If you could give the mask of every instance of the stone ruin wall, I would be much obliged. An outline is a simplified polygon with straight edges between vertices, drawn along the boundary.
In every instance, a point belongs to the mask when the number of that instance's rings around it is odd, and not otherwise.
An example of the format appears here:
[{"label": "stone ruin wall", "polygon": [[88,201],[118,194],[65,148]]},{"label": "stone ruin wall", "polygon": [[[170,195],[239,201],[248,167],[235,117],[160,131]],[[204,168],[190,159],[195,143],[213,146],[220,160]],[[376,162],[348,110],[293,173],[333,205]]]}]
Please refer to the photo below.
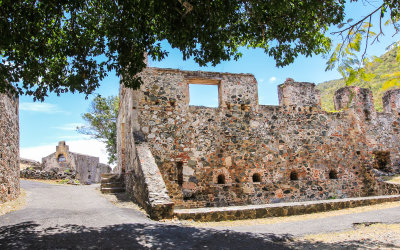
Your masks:
[{"label": "stone ruin wall", "polygon": [[10,95],[0,93],[0,203],[2,203],[17,198],[20,192],[19,167],[19,121],[18,98],[13,97]]},{"label": "stone ruin wall", "polygon": [[132,107],[137,105],[132,97],[132,92],[124,88],[120,88],[120,100],[119,113],[117,123],[117,166],[114,170],[116,173],[123,174],[126,190],[132,199],[147,211],[152,219],[172,218],[173,214],[173,203],[170,197],[165,183],[163,179],[163,175],[155,161],[154,156],[150,150],[150,146],[146,141],[144,137],[137,133],[133,133],[133,129],[137,113]]},{"label": "stone ruin wall", "polygon": [[[321,109],[318,91],[312,83],[296,83],[289,80],[278,87],[280,106],[258,105],[257,82],[253,75],[186,71],[167,69],[148,68],[140,74],[144,83],[138,91],[122,88],[118,135],[119,166],[127,169],[136,164],[135,141],[144,141],[150,148],[164,180],[170,197],[177,207],[197,207],[254,204],[364,196],[374,194],[398,193],[398,189],[379,184],[371,173],[370,168],[376,164],[374,152],[390,152],[390,164],[399,163],[399,115],[394,110],[400,107],[397,102],[400,98],[398,91],[386,98],[392,107],[391,112],[376,113],[372,101],[372,96],[368,90],[349,88],[337,93],[335,103],[342,112],[328,113]],[[217,84],[219,88],[219,108],[189,106],[188,84]]]},{"label": "stone ruin wall", "polygon": [[[64,172],[69,170],[73,170],[76,174],[75,178],[79,180],[82,183],[99,183],[101,180],[101,174],[111,172],[111,168],[107,165],[99,162],[99,157],[97,157],[71,152],[69,150],[69,146],[64,143],[66,142],[62,141],[56,147],[56,152],[47,156],[42,158],[42,162],[43,170],[49,174],[53,172],[59,173],[60,178],[64,178]],[[65,162],[59,162],[58,159],[61,154],[65,157]]]}]

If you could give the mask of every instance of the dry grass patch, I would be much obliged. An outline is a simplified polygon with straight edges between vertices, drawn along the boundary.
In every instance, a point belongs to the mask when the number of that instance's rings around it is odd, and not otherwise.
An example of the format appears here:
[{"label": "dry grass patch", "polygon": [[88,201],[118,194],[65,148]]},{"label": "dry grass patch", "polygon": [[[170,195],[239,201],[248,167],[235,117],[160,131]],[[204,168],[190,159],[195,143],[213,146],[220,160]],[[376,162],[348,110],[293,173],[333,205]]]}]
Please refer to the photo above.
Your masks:
[{"label": "dry grass patch", "polygon": [[201,227],[226,227],[243,226],[247,226],[265,224],[273,224],[291,222],[318,219],[331,217],[350,214],[366,212],[397,207],[400,207],[400,202],[388,202],[384,203],[375,205],[343,209],[344,210],[339,210],[324,212],[310,214],[300,215],[296,215],[284,217],[273,217],[256,219],[238,220],[231,221],[211,222],[197,222],[189,220],[187,221],[179,221],[179,223],[192,226]]},{"label": "dry grass patch", "polygon": [[21,180],[32,181],[44,183],[49,184],[65,185],[67,184],[62,181],[64,180],[52,180],[36,179],[31,179],[21,178]]},{"label": "dry grass patch", "polygon": [[6,202],[2,204],[0,204],[0,216],[10,212],[15,211],[22,209],[26,206],[26,192],[24,189],[20,189],[20,194],[18,198],[14,200]]},{"label": "dry grass patch", "polygon": [[391,183],[400,184],[400,175],[396,175],[396,176],[387,177],[386,180],[386,181]]},{"label": "dry grass patch", "polygon": [[378,224],[356,226],[355,230],[350,230],[346,231],[329,233],[309,235],[302,237],[298,238],[298,240],[303,241],[315,242],[332,243],[341,243],[352,242],[356,241],[373,243],[372,245],[376,246],[380,246],[390,244],[396,248],[400,247],[400,224],[386,224],[376,223]]}]

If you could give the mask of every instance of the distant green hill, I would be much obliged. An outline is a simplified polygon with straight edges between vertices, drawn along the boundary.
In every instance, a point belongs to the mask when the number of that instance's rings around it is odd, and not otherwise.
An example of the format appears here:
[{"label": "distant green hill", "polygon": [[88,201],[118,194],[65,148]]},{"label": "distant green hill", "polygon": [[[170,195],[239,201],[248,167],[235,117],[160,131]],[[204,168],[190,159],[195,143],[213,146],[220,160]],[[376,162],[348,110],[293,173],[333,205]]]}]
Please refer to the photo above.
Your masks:
[{"label": "distant green hill", "polygon": [[[371,81],[367,82],[362,82],[358,81],[351,85],[359,86],[365,88],[369,88],[373,92],[375,107],[377,111],[382,111],[383,109],[382,99],[383,93],[387,90],[383,90],[382,87],[385,80],[382,76],[386,74],[391,74],[391,73],[400,71],[400,64],[396,60],[397,50],[395,46],[393,48],[377,59],[372,62],[372,65],[366,68],[366,73],[373,73],[376,75]],[[317,85],[317,89],[321,90],[321,100],[323,109],[329,111],[334,111],[334,106],[333,102],[334,92],[338,89],[345,86],[344,79],[338,79],[321,83]]]}]

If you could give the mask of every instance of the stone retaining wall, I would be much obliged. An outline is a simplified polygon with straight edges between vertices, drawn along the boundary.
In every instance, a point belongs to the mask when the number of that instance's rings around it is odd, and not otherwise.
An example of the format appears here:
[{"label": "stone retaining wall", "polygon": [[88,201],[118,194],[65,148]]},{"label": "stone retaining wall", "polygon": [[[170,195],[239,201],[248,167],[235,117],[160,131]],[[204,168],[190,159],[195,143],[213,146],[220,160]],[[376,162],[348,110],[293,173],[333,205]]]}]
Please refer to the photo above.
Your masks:
[{"label": "stone retaining wall", "polygon": [[18,98],[5,94],[0,93],[0,203],[2,203],[17,198],[20,193],[19,166],[19,121]]},{"label": "stone retaining wall", "polygon": [[280,204],[252,205],[240,207],[211,208],[185,209],[175,210],[175,215],[178,219],[187,220],[192,220],[204,222],[211,221],[238,220],[286,216],[306,214],[351,208],[362,206],[373,205],[388,202],[400,201],[400,195],[394,195],[392,196],[386,196],[357,198],[353,198],[338,200],[329,200],[317,201],[299,202]]}]

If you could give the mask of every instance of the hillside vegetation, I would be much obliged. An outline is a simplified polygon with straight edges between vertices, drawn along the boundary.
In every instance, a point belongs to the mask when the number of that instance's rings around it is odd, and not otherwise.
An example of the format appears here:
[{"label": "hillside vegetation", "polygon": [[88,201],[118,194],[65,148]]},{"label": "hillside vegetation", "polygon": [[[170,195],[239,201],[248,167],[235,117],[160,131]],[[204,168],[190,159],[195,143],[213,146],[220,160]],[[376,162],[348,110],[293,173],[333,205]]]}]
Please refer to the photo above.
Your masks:
[{"label": "hillside vegetation", "polygon": [[[389,89],[383,89],[382,87],[386,80],[385,75],[400,71],[400,66],[399,62],[396,62],[396,57],[398,48],[394,46],[383,55],[373,61],[369,66],[365,68],[366,73],[372,73],[376,75],[372,80],[367,82],[363,81],[357,81],[351,85],[359,86],[365,88],[369,88],[373,92],[375,107],[377,111],[383,111],[382,97],[384,92]],[[345,86],[345,83],[343,79],[338,79],[321,83],[317,85],[317,89],[321,90],[321,100],[323,109],[327,111],[335,111],[334,106],[333,99],[335,91],[340,88]]]}]

